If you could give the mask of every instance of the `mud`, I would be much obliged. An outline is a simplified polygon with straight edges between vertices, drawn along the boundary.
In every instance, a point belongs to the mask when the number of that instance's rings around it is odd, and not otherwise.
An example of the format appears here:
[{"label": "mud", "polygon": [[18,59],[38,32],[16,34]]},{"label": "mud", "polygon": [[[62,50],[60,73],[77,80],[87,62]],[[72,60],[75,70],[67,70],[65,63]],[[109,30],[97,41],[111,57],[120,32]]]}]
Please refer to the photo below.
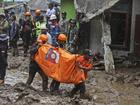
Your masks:
[{"label": "mud", "polygon": [[[94,71],[94,70],[89,73],[89,78],[86,82],[86,86],[87,92],[91,97],[91,100],[81,99],[80,99],[78,94],[73,98],[69,98],[69,91],[73,88],[73,84],[61,84],[60,90],[61,90],[60,94],[58,94],[52,95],[49,91],[45,92],[42,91],[41,83],[41,79],[39,75],[36,75],[36,77],[34,81],[30,87],[26,87],[25,83],[28,77],[28,75],[29,57],[23,57],[23,53],[21,48],[20,52],[20,56],[16,57],[12,57],[11,53],[9,53],[7,73],[4,85],[0,86],[0,105],[140,105],[140,75],[139,68],[122,68],[118,69],[116,74],[114,76],[106,74],[104,71]],[[50,78],[49,82],[49,84],[51,80]]]}]

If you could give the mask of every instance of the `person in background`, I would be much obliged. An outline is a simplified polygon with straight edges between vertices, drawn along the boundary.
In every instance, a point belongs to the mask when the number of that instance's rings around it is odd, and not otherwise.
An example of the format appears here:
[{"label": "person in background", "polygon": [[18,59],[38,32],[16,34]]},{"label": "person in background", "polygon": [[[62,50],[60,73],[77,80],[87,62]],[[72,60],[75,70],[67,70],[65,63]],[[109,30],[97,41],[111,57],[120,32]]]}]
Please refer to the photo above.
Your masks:
[{"label": "person in background", "polygon": [[35,16],[33,18],[34,23],[41,20],[41,10],[40,9],[36,9],[35,12]]},{"label": "person in background", "polygon": [[0,85],[4,84],[5,75],[6,75],[7,61],[7,57],[8,43],[9,36],[8,35],[8,31],[9,27],[8,22],[5,17],[5,14],[1,13],[0,16]]},{"label": "person in background", "polygon": [[[47,43],[51,45],[52,45],[52,38],[48,31],[46,24],[46,22],[42,22],[41,25],[41,34],[44,34],[48,36],[48,40]],[[38,36],[38,38],[39,38],[39,37]]]},{"label": "person in background", "polygon": [[58,23],[60,19],[60,10],[57,3],[56,4],[55,2],[54,7],[56,13],[55,14],[57,18]]},{"label": "person in background", "polygon": [[63,33],[67,35],[68,33],[68,25],[69,23],[67,19],[67,13],[66,12],[62,12],[61,15],[62,19],[61,17],[59,24],[60,24],[60,29],[62,34]]},{"label": "person in background", "polygon": [[58,21],[57,23],[57,19],[56,15],[52,14],[50,18],[51,24],[50,23],[49,33],[51,34],[52,40],[52,44],[54,47],[57,43],[57,36],[59,35],[60,31],[60,27]]},{"label": "person in background", "polygon": [[19,26],[17,22],[16,21],[16,17],[14,14],[11,18],[10,31],[10,36],[9,34],[10,38],[10,43],[12,44],[10,44],[12,48],[13,57],[14,56],[18,56],[18,53],[17,42],[19,38]]},{"label": "person in background", "polygon": [[78,45],[77,43],[78,41],[78,29],[76,24],[76,20],[75,19],[71,19],[69,22],[68,35],[68,42],[69,46],[68,50],[72,53],[76,53],[78,48],[77,49]]},{"label": "person in background", "polygon": [[[48,6],[48,8],[46,14],[46,19],[47,25],[51,25],[50,24],[50,19],[51,15],[55,15],[56,13],[55,9],[53,7],[53,3],[50,3]],[[49,27],[50,26],[48,26],[48,27]]]},{"label": "person in background", "polygon": [[35,16],[33,18],[33,23],[35,27],[34,33],[32,37],[33,39],[33,44],[35,42],[38,37],[41,33],[41,23],[44,19],[44,16],[42,20],[41,11],[40,9],[36,9],[35,12]]},{"label": "person in background", "polygon": [[24,54],[25,58],[27,55],[27,54],[31,40],[31,36],[33,27],[33,22],[32,24],[31,16],[30,12],[26,12],[25,15],[25,19],[22,25],[22,35],[21,35],[23,40]]}]

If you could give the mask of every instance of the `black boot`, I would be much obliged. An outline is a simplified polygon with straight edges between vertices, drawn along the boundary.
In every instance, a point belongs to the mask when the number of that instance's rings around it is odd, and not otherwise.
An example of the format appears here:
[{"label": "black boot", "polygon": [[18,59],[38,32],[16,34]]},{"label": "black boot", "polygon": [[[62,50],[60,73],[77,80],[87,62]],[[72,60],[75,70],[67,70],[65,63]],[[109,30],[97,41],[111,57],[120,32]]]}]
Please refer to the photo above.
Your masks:
[{"label": "black boot", "polygon": [[75,86],[70,93],[70,95],[69,95],[71,98],[75,96],[74,95],[78,92],[79,88],[79,85],[75,85]]}]

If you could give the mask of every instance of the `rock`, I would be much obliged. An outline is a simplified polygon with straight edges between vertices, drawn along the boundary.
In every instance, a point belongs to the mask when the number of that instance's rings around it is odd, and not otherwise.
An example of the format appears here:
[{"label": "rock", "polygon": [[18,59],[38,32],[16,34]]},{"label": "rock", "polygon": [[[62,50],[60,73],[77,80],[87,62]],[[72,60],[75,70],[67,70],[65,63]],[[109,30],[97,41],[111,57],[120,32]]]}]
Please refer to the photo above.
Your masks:
[{"label": "rock", "polygon": [[99,97],[96,95],[95,95],[93,96],[93,100],[95,100]]},{"label": "rock", "polygon": [[136,76],[135,78],[136,80],[140,80],[140,76]]},{"label": "rock", "polygon": [[130,75],[126,74],[125,76],[124,74],[124,79],[128,78]]},{"label": "rock", "polygon": [[140,80],[139,80],[134,83],[134,84],[136,87],[140,87]]},{"label": "rock", "polygon": [[132,75],[130,76],[123,81],[126,83],[130,83],[135,80],[135,77]]}]

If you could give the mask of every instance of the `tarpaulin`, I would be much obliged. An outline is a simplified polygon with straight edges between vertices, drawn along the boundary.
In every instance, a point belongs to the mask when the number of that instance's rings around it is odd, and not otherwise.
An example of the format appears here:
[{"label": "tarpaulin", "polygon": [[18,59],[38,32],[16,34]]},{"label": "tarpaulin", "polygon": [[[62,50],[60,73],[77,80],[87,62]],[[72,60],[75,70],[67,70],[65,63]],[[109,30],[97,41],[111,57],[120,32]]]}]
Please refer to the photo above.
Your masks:
[{"label": "tarpaulin", "polygon": [[51,46],[51,45],[45,44],[47,45],[43,45],[39,48],[37,53],[36,54],[34,59],[39,65],[45,74],[46,75],[60,82],[65,83],[72,83],[77,84],[81,82],[86,80],[86,76],[84,72],[85,71],[83,71],[79,68],[76,66],[76,59],[77,59],[79,55],[73,54],[70,53],[60,48],[57,49]]}]

